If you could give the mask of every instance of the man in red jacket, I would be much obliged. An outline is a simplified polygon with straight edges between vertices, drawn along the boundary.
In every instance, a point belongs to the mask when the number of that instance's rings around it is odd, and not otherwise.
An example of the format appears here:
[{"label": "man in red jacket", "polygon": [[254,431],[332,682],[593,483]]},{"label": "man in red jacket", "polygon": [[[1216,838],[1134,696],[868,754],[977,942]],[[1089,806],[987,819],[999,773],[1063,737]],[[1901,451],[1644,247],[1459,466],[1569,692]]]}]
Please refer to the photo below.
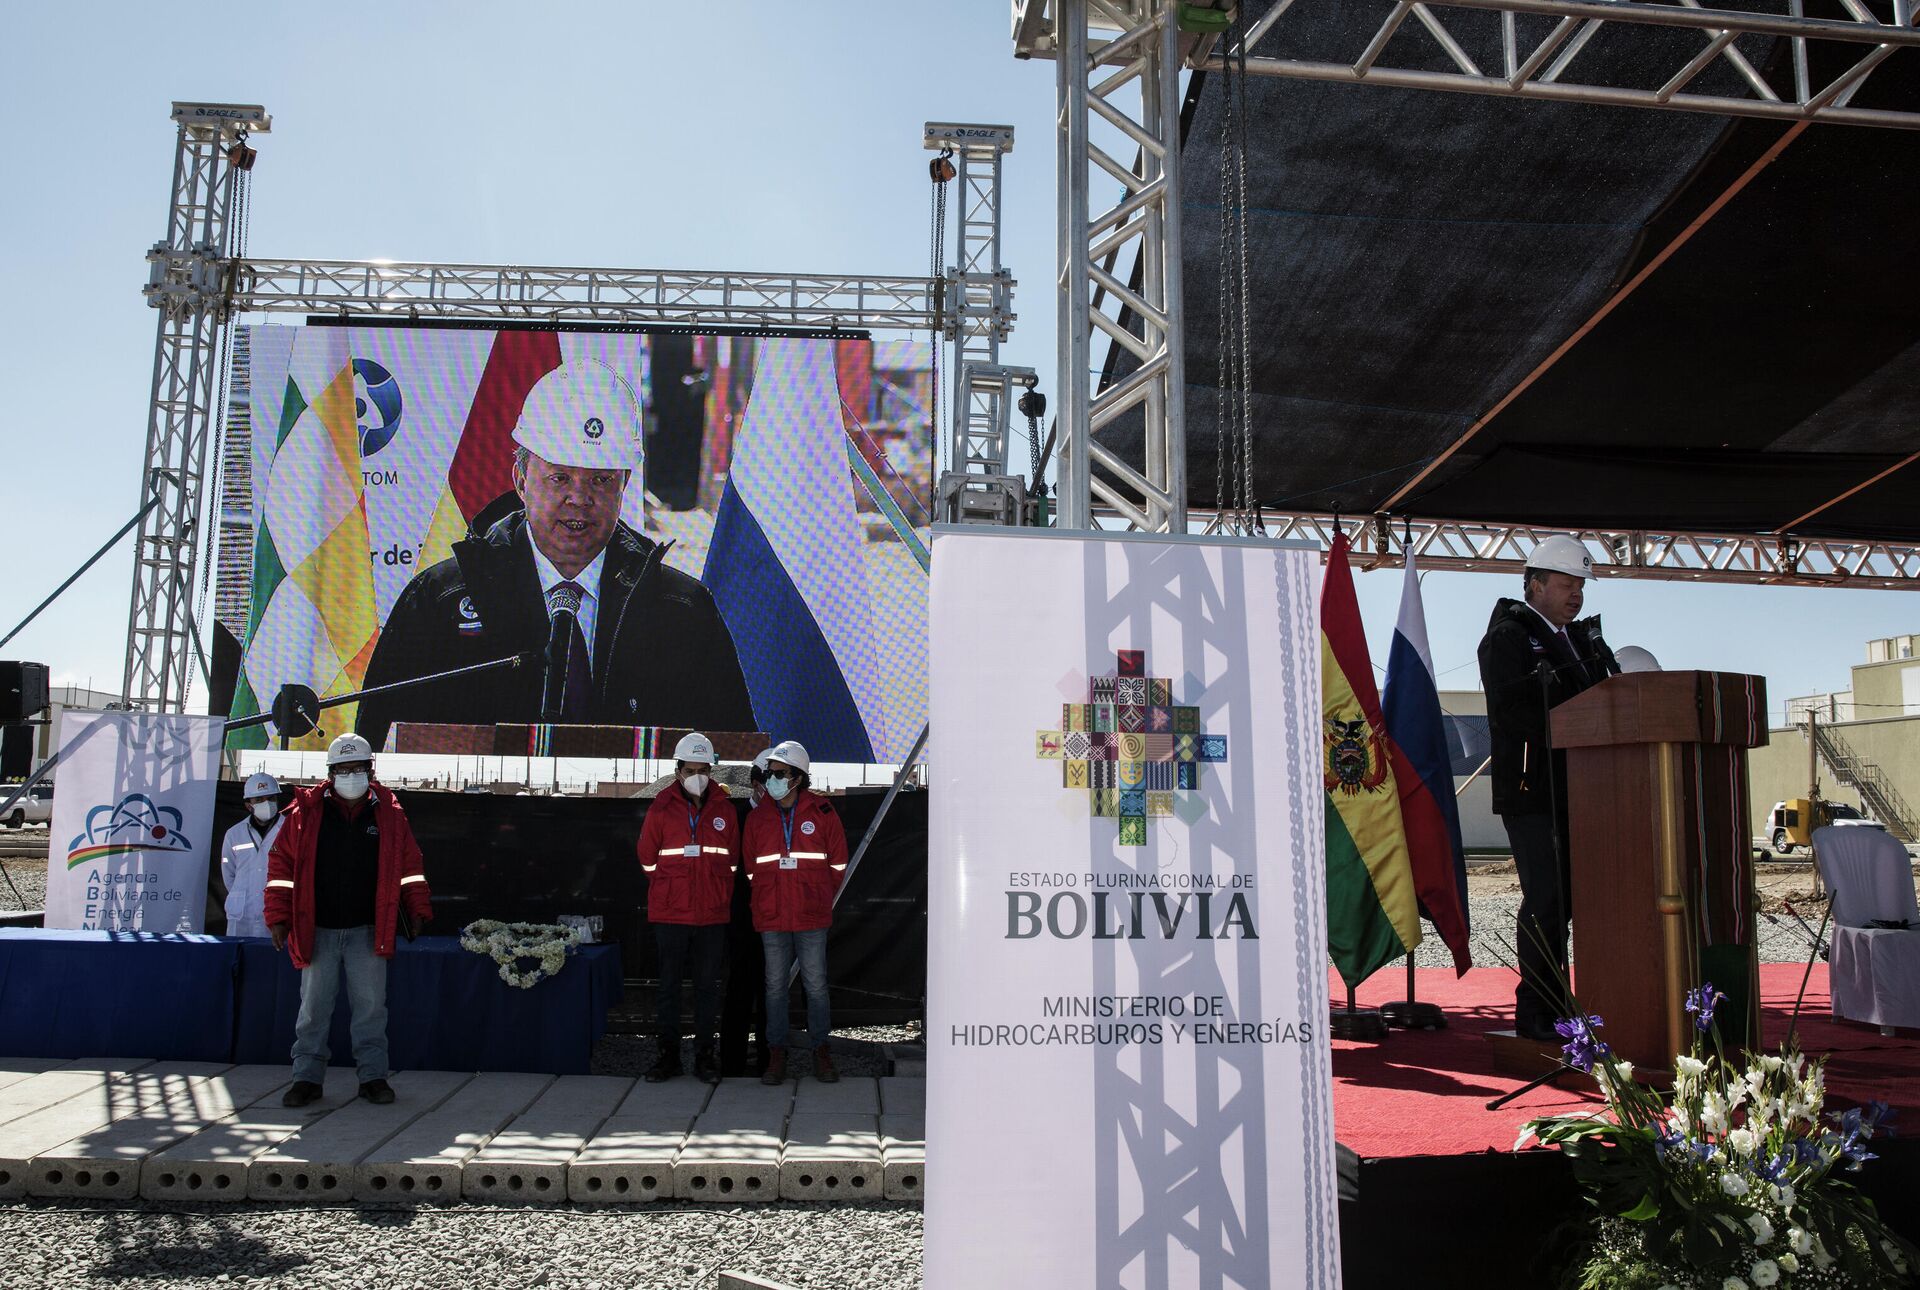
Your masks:
[{"label": "man in red jacket", "polygon": [[810,788],[810,758],[799,742],[785,741],[772,748],[767,767],[766,796],[748,818],[743,842],[745,867],[751,882],[754,927],[761,934],[765,963],[768,1063],[761,1082],[776,1085],[786,1078],[790,978],[796,958],[806,991],[808,1029],[816,1079],[831,1083],[838,1079],[829,1051],[830,1016],[826,970],[826,947],[834,900],[849,863],[844,831],[830,803]]},{"label": "man in red jacket", "polygon": [[710,740],[701,733],[689,733],[675,746],[675,781],[657,795],[649,808],[637,846],[641,868],[648,878],[648,917],[656,936],[660,979],[656,997],[660,1053],[643,1078],[657,1083],[681,1074],[681,985],[690,962],[694,997],[694,1076],[705,1083],[717,1083],[721,1077],[713,1046],[718,1010],[718,994],[734,878],[740,854],[738,819],[729,795],[710,775],[717,756]]},{"label": "man in red jacket", "polygon": [[285,948],[301,975],[301,1001],[292,1053],[294,1079],[282,1103],[297,1108],[318,1099],[330,1054],[328,1036],[342,972],[346,978],[351,1014],[351,1034],[362,1098],[381,1105],[395,1101],[388,1075],[386,975],[403,907],[415,931],[431,919],[430,892],[422,871],[422,854],[394,793],[372,781],[373,753],[366,739],[349,732],[333,740],[328,752],[329,781],[296,791],[270,855],[263,914],[276,949]]}]

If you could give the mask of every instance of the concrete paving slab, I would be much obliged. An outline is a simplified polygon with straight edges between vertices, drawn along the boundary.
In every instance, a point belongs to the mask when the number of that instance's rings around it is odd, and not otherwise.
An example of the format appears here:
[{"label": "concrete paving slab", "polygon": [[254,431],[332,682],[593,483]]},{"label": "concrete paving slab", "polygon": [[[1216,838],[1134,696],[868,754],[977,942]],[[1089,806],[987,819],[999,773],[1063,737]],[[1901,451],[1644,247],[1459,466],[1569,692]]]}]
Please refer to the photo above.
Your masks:
[{"label": "concrete paving slab", "polygon": [[881,1103],[880,1110],[882,1114],[915,1116],[924,1117],[926,1082],[924,1077],[890,1076],[878,1079]]},{"label": "concrete paving slab", "polygon": [[462,1197],[467,1200],[559,1202],[567,1200],[567,1171],[570,1163],[630,1092],[632,1079],[603,1076],[568,1076],[559,1078],[527,1109],[466,1163],[462,1172]]},{"label": "concrete paving slab", "polygon": [[674,1196],[673,1167],[695,1118],[691,1115],[616,1115],[607,1121],[573,1160],[568,1171],[568,1198],[577,1203],[645,1202]]},{"label": "concrete paving slab", "polygon": [[683,1077],[652,1084],[636,1079],[629,1094],[614,1112],[614,1117],[694,1117],[705,1109],[709,1094],[714,1087],[699,1081]]},{"label": "concrete paving slab", "polygon": [[252,1200],[334,1201],[351,1199],[357,1162],[428,1112],[473,1078],[468,1072],[407,1071],[390,1078],[397,1101],[381,1107],[357,1098],[306,1125],[253,1159],[248,1170],[247,1195]]},{"label": "concrete paving slab", "polygon": [[883,1195],[882,1161],[877,1115],[846,1112],[804,1112],[796,1109],[790,1117],[781,1157],[780,1198],[790,1200],[827,1200],[876,1199]]},{"label": "concrete paving slab", "polygon": [[80,1094],[100,1089],[113,1077],[129,1073],[152,1063],[134,1061],[110,1065],[91,1063],[84,1066],[65,1065],[37,1074],[0,1089],[0,1126]]},{"label": "concrete paving slab", "polygon": [[[138,1085],[133,1082],[136,1072],[119,1073],[75,1072],[71,1095],[0,1125],[0,1197],[20,1196],[25,1193],[29,1162],[37,1155],[82,1134],[101,1129],[120,1118],[164,1101],[165,1081],[156,1079]],[[226,1067],[212,1064],[205,1069],[217,1071]]]},{"label": "concrete paving slab", "polygon": [[793,1114],[833,1112],[877,1116],[881,1110],[877,1082],[874,1078],[849,1076],[829,1085],[813,1080],[803,1080],[797,1086],[792,1110]]},{"label": "concrete paving slab", "polygon": [[60,1059],[0,1058],[0,1088],[7,1087],[41,1073],[55,1069],[64,1064]]},{"label": "concrete paving slab", "polygon": [[884,1114],[880,1118],[880,1134],[883,1164],[883,1192],[885,1199],[895,1201],[918,1201],[923,1199],[925,1166],[925,1126],[924,1117]]},{"label": "concrete paving slab", "polygon": [[501,1130],[530,1106],[553,1082],[554,1076],[543,1074],[489,1072],[478,1074],[439,1105],[365,1156],[355,1168],[355,1197],[360,1200],[458,1200],[460,1196],[463,1167]]},{"label": "concrete paving slab", "polygon": [[[246,1199],[249,1162],[314,1121],[331,1114],[358,1093],[355,1072],[349,1067],[330,1068],[324,1079],[322,1100],[301,1108],[282,1108],[276,1092],[230,1117],[212,1124],[189,1137],[147,1157],[141,1164],[140,1196],[150,1200],[241,1201]],[[290,1081],[290,1067],[281,1070]]]},{"label": "concrete paving slab", "polygon": [[720,1084],[713,1086],[711,1095],[700,1114],[724,1117],[745,1116],[749,1124],[761,1126],[771,1123],[778,1129],[786,1114],[791,1110],[795,1094],[793,1082],[789,1081],[773,1086],[762,1085],[754,1078],[724,1079]]},{"label": "concrete paving slab", "polygon": [[[36,1155],[27,1168],[27,1193],[34,1196],[130,1199],[138,1195],[142,1162],[149,1156],[262,1099],[277,1098],[291,1076],[286,1065],[235,1067],[212,1076],[188,1076],[185,1088],[162,1101],[140,1105],[129,1114]],[[150,1087],[164,1092],[171,1081],[155,1081]]]},{"label": "concrete paving slab", "polygon": [[673,1185],[676,1199],[719,1202],[769,1202],[779,1199],[779,1163],[785,1115],[768,1104],[763,1106],[759,1118],[746,1109],[709,1111],[697,1118],[674,1164]]}]

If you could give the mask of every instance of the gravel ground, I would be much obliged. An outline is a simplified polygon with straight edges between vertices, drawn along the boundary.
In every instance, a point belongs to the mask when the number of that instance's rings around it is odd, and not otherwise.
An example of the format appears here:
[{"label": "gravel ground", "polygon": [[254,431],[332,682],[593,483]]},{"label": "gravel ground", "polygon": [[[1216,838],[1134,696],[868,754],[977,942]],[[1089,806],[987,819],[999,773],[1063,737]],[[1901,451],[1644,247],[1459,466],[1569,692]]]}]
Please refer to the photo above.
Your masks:
[{"label": "gravel ground", "polygon": [[112,1207],[30,1201],[0,1208],[0,1287],[97,1287],[103,1283],[189,1287],[252,1285],[472,1287],[631,1287],[711,1290],[723,1268],[809,1289],[917,1287],[920,1280],[922,1216],[918,1206],[838,1203],[725,1206],[670,1203],[644,1207],[450,1207],[338,1209],[290,1206],[232,1207],[126,1204]]},{"label": "gravel ground", "polygon": [[35,910],[44,909],[47,877],[46,858],[43,850],[37,858],[8,858],[3,861],[5,880],[0,880],[0,910]]}]

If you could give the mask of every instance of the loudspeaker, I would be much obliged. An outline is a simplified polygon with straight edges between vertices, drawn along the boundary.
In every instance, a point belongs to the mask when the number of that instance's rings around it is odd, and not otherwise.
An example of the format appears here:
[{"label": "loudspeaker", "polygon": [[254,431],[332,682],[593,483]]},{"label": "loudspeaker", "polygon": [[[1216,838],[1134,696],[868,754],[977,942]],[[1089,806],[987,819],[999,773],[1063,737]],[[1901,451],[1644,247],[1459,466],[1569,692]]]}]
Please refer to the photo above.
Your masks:
[{"label": "loudspeaker", "polygon": [[49,670],[46,664],[23,661],[0,661],[0,722],[21,721],[37,716],[49,707]]},{"label": "loudspeaker", "polygon": [[[0,780],[17,781],[26,779],[31,773],[38,727],[21,724],[0,727]],[[4,790],[0,790],[0,800],[4,800]]]}]

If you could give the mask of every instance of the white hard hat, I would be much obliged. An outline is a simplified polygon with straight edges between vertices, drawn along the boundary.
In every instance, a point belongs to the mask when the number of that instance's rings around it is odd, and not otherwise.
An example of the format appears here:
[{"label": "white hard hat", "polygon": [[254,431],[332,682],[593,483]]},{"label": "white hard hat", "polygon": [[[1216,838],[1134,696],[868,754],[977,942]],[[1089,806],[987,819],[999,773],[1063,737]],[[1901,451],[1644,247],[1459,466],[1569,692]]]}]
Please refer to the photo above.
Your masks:
[{"label": "white hard hat", "polygon": [[804,747],[797,741],[788,740],[774,745],[767,753],[769,761],[776,760],[803,772],[810,772],[810,758]]},{"label": "white hard hat", "polygon": [[1532,551],[1525,562],[1525,568],[1558,572],[1582,579],[1593,577],[1592,559],[1585,545],[1571,536],[1554,535],[1540,542]]},{"label": "white hard hat", "polygon": [[758,753],[753,760],[753,767],[764,774],[772,754],[772,748],[767,748]]},{"label": "white hard hat", "polygon": [[1615,652],[1615,658],[1624,673],[1661,671],[1661,667],[1656,657],[1644,647],[1629,645],[1621,648]]},{"label": "white hard hat", "polygon": [[327,755],[327,765],[331,767],[338,764],[373,760],[373,749],[366,739],[355,733],[345,733],[335,738],[330,744]]},{"label": "white hard hat", "polygon": [[277,798],[281,790],[280,785],[273,775],[263,772],[256,772],[248,777],[243,786],[242,800],[251,800],[261,798]]},{"label": "white hard hat", "polygon": [[514,442],[547,462],[579,468],[634,470],[641,466],[642,430],[639,408],[629,384],[605,364],[592,360],[580,360],[562,365],[539,380],[528,393],[512,435]]},{"label": "white hard hat", "polygon": [[679,739],[674,750],[674,759],[679,762],[704,763],[712,766],[717,760],[714,746],[709,738],[699,732],[692,732]]}]

